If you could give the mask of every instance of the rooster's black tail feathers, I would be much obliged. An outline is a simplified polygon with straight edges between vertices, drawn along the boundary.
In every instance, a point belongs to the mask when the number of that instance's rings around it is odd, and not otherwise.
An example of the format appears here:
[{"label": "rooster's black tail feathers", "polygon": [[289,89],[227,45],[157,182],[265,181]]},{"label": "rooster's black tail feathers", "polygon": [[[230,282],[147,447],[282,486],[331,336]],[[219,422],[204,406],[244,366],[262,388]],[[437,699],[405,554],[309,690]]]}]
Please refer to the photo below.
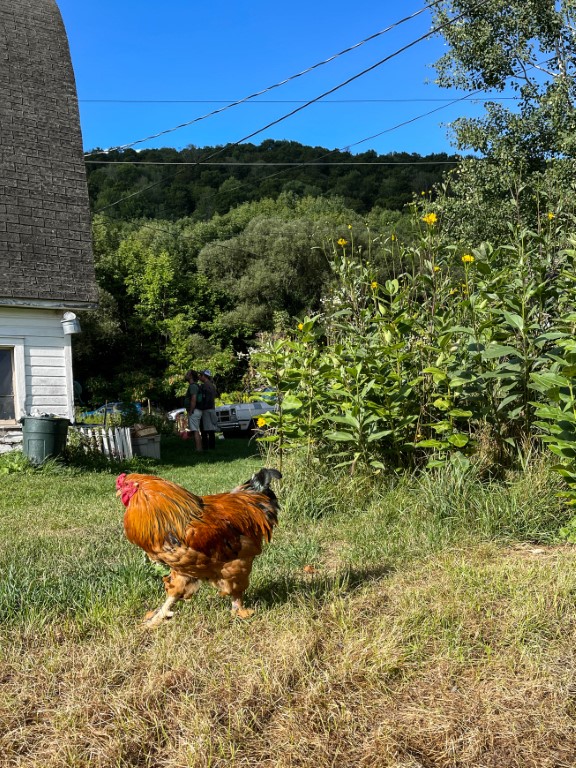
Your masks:
[{"label": "rooster's black tail feathers", "polygon": [[273,501],[277,500],[276,496],[270,487],[270,483],[274,480],[278,480],[282,478],[282,474],[277,469],[263,468],[253,474],[252,478],[239,486],[232,492],[254,492],[263,494]]},{"label": "rooster's black tail feathers", "polygon": [[252,478],[244,484],[247,490],[253,490],[257,492],[266,492],[269,488],[271,482],[276,479],[281,479],[282,475],[278,470],[274,469],[263,468],[257,472],[253,474]]}]

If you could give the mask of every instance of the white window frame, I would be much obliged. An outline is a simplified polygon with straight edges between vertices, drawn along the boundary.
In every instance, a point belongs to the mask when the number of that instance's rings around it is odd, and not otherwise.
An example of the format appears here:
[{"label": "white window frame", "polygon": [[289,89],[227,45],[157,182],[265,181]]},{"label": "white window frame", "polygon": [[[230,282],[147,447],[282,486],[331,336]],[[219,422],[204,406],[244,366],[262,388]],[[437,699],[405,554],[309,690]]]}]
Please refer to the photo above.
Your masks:
[{"label": "white window frame", "polygon": [[24,344],[24,337],[0,337],[0,348],[11,350],[13,355],[13,384],[14,404],[15,420],[0,420],[0,426],[11,426],[17,424],[20,418],[25,415],[26,391]]}]

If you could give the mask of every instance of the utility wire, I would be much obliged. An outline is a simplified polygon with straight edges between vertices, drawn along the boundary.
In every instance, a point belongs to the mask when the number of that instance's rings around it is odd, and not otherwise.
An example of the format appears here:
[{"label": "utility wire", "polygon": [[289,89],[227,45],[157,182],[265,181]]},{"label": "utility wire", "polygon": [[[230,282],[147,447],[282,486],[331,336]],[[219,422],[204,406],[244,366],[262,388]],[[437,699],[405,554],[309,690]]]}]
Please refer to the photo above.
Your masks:
[{"label": "utility wire", "polygon": [[[463,12],[434,28],[430,31],[398,49],[392,53],[343,82],[288,113],[232,143],[231,146],[236,146],[256,136],[268,129],[293,116],[324,97],[333,93],[368,73],[419,43],[460,20],[466,14]],[[114,202],[100,208],[94,213],[99,213],[147,191],[163,183],[182,171],[177,171],[172,176],[161,179],[143,188],[121,198]],[[209,160],[223,152],[230,144],[203,158],[200,158],[199,162]],[[490,0],[482,0],[475,7],[479,8]]]},{"label": "utility wire", "polygon": [[[445,105],[418,116],[377,133],[340,148],[332,150],[320,156],[317,160],[322,160],[327,157],[336,152],[340,152],[348,150],[352,147],[357,146],[379,136],[402,127],[407,123],[414,122],[453,104],[464,100],[473,94],[454,100]],[[282,174],[287,171],[284,169],[268,175],[259,180],[262,182]],[[227,191],[231,192],[234,191],[246,185],[250,182],[241,182]],[[456,164],[460,161],[441,161],[438,164]],[[215,190],[214,196],[218,195],[220,190]],[[405,163],[408,165],[412,165],[412,163]],[[424,164],[415,162],[414,164]],[[433,164],[437,164],[431,161],[429,161]],[[326,165],[335,165],[329,163]]]},{"label": "utility wire", "polygon": [[[364,161],[351,161],[323,162],[313,161],[291,162],[239,162],[231,161],[201,162],[143,161],[85,160],[87,164],[127,165],[148,166],[182,166],[243,167],[247,166],[260,168],[284,166],[294,167],[317,166],[328,166],[332,167],[341,166],[409,166],[455,164],[459,160],[446,161],[442,160],[434,161],[393,161],[389,162],[381,161],[368,162]],[[375,137],[371,136],[361,140],[363,142]]]},{"label": "utility wire", "polygon": [[316,69],[327,64],[374,39],[385,34],[437,5],[442,0],[435,0],[432,3],[379,31],[359,42],[333,55],[326,59],[311,66],[306,69],[275,84],[229,104],[224,107],[215,110],[186,122],[141,139],[105,150],[99,150],[89,153],[85,156],[99,153],[125,149],[181,129],[225,111],[271,91],[307,74]]},{"label": "utility wire", "polygon": [[351,148],[383,135],[386,133],[391,132],[412,123],[429,116],[445,108],[469,99],[477,92],[475,92],[453,100],[446,104],[397,124],[394,126],[379,132],[347,146],[340,151],[345,151]]},{"label": "utility wire", "polygon": [[[223,103],[231,105],[242,103],[241,101],[233,102],[231,100],[217,99],[189,100],[158,100],[152,99],[148,100],[142,99],[80,99],[79,103],[107,103],[130,104],[169,104],[192,103]],[[428,102],[449,102],[450,98],[384,98],[380,99],[326,99],[321,104],[362,103],[405,103]],[[255,105],[284,103],[305,103],[305,99],[283,99],[263,99],[255,103]],[[486,96],[483,98],[489,98],[496,101],[504,101],[508,100],[519,101],[522,97],[510,96]],[[101,152],[114,150],[97,150]]]}]

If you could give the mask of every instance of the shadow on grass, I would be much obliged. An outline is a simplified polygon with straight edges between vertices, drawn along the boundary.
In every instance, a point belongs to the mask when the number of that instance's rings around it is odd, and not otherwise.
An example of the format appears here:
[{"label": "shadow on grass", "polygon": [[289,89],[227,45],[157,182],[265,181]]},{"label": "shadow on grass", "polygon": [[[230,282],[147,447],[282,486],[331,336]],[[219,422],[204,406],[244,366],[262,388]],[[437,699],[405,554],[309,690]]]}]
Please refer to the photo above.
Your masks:
[{"label": "shadow on grass", "polygon": [[27,459],[23,458],[23,465],[18,471],[41,471],[47,474],[54,474],[66,468],[83,471],[105,472],[115,474],[122,472],[134,472],[160,474],[166,468],[173,468],[230,463],[238,460],[251,459],[259,459],[260,455],[257,445],[254,440],[242,439],[218,439],[215,450],[196,452],[193,440],[183,440],[175,435],[163,435],[161,441],[161,459],[159,460],[145,456],[135,456],[131,459],[112,459],[99,452],[86,453],[78,446],[72,447],[68,446],[64,456],[54,459],[50,458],[39,467],[33,467]]},{"label": "shadow on grass", "polygon": [[287,575],[281,578],[258,585],[251,586],[248,595],[248,603],[259,605],[266,608],[293,602],[300,598],[313,599],[323,601],[336,595],[348,595],[359,588],[368,584],[377,582],[392,574],[395,570],[394,566],[382,564],[375,566],[344,568],[336,572],[325,574],[319,573],[308,576],[301,574]]},{"label": "shadow on grass", "polygon": [[193,439],[183,440],[178,437],[167,437],[163,436],[161,446],[161,460],[158,466],[167,466],[180,467],[201,464],[228,463],[236,460],[250,458],[258,458],[260,454],[256,443],[252,440],[240,438],[236,439],[217,439],[215,449],[203,452],[196,452]]}]

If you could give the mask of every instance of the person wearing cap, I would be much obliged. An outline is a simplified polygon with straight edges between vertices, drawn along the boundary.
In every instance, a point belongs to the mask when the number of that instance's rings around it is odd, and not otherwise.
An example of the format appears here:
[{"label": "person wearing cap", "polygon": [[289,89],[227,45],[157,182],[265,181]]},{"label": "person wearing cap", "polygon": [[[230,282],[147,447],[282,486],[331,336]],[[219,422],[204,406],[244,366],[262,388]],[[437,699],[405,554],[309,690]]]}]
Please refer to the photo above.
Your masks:
[{"label": "person wearing cap", "polygon": [[201,430],[201,439],[203,450],[216,448],[215,433],[218,428],[218,424],[215,407],[215,400],[217,396],[217,391],[212,379],[211,371],[207,369],[200,372],[199,377],[202,388],[202,407]]},{"label": "person wearing cap", "polygon": [[194,370],[189,370],[184,377],[189,384],[184,400],[184,404],[188,413],[188,423],[189,429],[193,436],[195,445],[197,451],[202,451],[202,440],[200,432],[200,424],[202,416],[202,412],[199,407],[200,393],[200,386],[198,383],[198,373]]}]

